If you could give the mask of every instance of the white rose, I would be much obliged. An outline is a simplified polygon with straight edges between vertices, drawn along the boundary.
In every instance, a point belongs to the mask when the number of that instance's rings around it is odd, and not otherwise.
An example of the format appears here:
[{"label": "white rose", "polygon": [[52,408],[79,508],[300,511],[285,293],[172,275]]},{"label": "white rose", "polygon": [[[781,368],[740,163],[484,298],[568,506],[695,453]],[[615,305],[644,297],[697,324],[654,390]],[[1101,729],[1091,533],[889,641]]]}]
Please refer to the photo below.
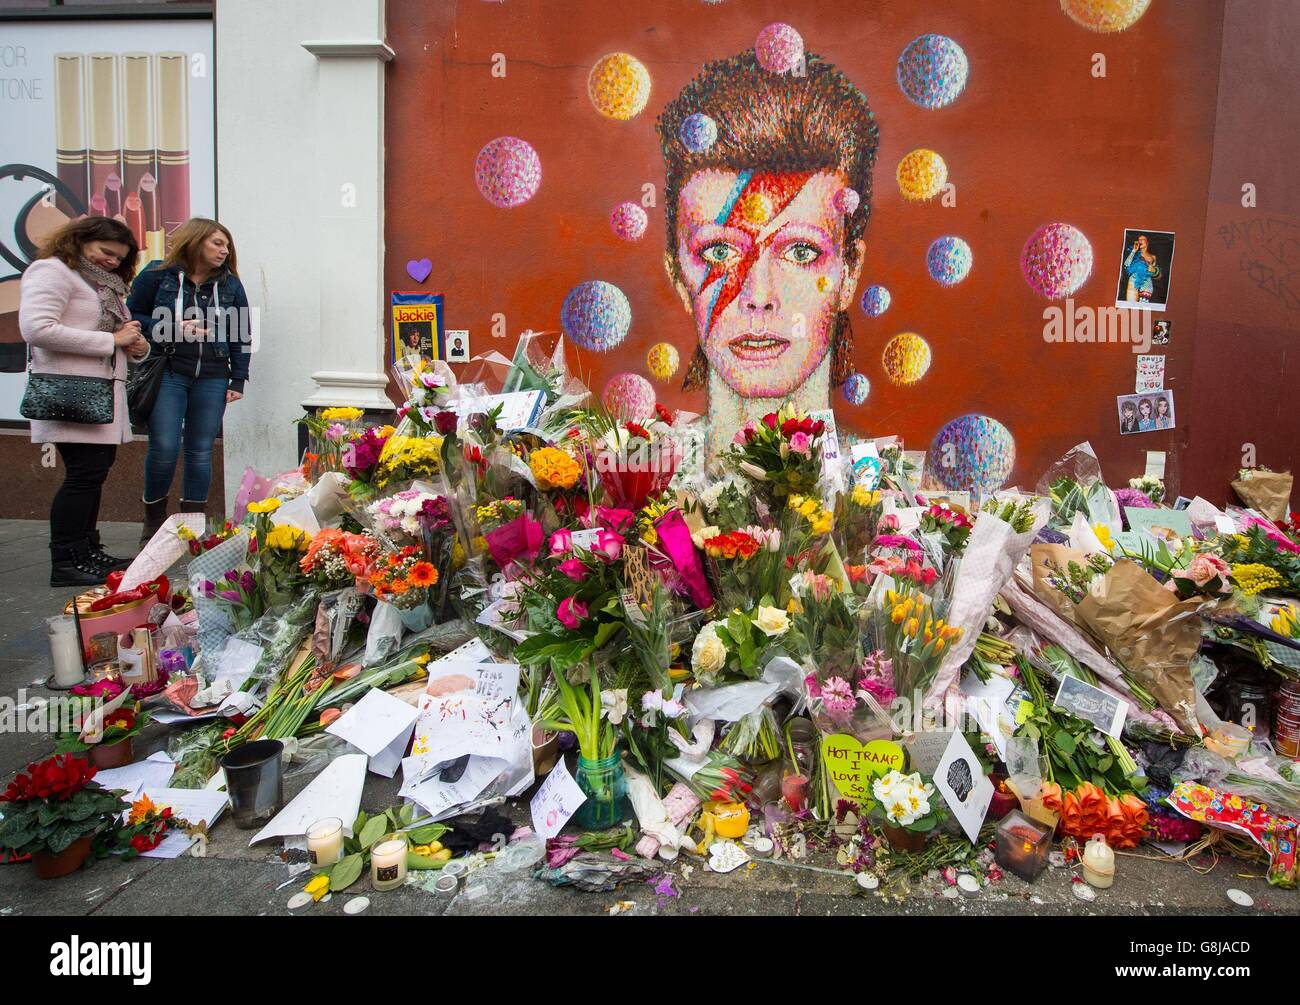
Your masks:
[{"label": "white rose", "polygon": [[697,549],[703,550],[704,546],[703,541],[719,535],[719,527],[710,525],[702,528],[692,535],[692,540]]},{"label": "white rose", "polygon": [[726,647],[716,633],[715,621],[704,626],[697,636],[692,647],[692,666],[697,673],[708,674],[718,673],[725,665],[728,656]]},{"label": "white rose", "polygon": [[789,618],[786,612],[778,608],[769,606],[760,606],[754,619],[754,624],[769,637],[774,637],[784,634],[789,628]]}]

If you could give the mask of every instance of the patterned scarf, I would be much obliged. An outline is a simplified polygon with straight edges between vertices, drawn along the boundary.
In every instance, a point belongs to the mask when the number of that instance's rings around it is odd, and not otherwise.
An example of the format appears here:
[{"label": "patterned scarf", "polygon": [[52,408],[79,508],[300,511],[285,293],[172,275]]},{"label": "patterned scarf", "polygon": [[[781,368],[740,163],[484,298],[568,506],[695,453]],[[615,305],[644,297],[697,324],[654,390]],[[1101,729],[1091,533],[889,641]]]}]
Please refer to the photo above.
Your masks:
[{"label": "patterned scarf", "polygon": [[126,285],[119,275],[106,271],[83,257],[80,260],[77,272],[96,290],[100,304],[100,315],[96,330],[113,333],[132,318],[125,307]]}]

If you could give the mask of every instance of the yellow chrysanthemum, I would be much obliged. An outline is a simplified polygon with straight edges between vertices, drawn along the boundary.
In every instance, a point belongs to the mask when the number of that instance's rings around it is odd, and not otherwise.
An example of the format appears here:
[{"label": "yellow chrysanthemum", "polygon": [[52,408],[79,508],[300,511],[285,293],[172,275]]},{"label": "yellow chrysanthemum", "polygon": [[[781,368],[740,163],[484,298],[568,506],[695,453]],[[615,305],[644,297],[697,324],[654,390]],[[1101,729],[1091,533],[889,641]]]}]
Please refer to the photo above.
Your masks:
[{"label": "yellow chrysanthemum", "polygon": [[453,545],[451,555],[451,562],[453,569],[459,569],[466,563],[466,550],[458,538]]},{"label": "yellow chrysanthemum", "polygon": [[570,489],[576,484],[581,474],[581,468],[577,461],[565,451],[552,447],[542,447],[532,452],[529,457],[529,466],[537,480],[539,488],[543,490],[560,489]]},{"label": "yellow chrysanthemum", "polygon": [[855,486],[851,495],[851,500],[853,504],[861,508],[870,508],[880,504],[881,500],[881,494],[879,491],[869,490],[862,486]]},{"label": "yellow chrysanthemum", "polygon": [[361,418],[364,414],[362,409],[351,407],[333,407],[322,410],[320,417],[325,420],[332,421],[353,421]]},{"label": "yellow chrysanthemum", "polygon": [[1115,542],[1107,525],[1103,523],[1098,523],[1093,526],[1094,533],[1104,548],[1109,551],[1113,550]]}]

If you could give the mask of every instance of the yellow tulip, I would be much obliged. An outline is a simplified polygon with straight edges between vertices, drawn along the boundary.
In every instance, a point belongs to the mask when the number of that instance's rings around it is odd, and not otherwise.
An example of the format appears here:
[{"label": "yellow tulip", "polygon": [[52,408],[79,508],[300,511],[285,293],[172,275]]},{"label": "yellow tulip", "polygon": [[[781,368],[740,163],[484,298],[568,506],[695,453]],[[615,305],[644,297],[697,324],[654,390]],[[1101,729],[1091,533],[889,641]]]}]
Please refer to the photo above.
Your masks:
[{"label": "yellow tulip", "polygon": [[313,877],[304,887],[304,891],[312,896],[313,901],[319,901],[329,892],[330,882],[328,873],[320,873]]}]

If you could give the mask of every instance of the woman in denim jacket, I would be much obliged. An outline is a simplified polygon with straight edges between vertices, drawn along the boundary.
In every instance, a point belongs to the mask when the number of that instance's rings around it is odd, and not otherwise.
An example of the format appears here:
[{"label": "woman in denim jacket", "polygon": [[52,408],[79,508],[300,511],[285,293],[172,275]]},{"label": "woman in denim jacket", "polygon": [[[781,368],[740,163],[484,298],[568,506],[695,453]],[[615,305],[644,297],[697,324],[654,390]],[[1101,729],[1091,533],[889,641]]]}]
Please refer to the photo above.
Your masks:
[{"label": "woman in denim jacket", "polygon": [[211,219],[194,218],[171,234],[172,249],[164,261],[152,263],[135,279],[127,305],[151,341],[154,350],[169,357],[150,417],[143,500],[145,511],[142,544],[151,538],[167,517],[168,500],[178,458],[184,454],[181,500],[182,512],[205,512],[211,479],[213,444],[219,434],[226,405],[243,397],[252,347],[247,295],[238,277],[234,241],[228,229]]}]

